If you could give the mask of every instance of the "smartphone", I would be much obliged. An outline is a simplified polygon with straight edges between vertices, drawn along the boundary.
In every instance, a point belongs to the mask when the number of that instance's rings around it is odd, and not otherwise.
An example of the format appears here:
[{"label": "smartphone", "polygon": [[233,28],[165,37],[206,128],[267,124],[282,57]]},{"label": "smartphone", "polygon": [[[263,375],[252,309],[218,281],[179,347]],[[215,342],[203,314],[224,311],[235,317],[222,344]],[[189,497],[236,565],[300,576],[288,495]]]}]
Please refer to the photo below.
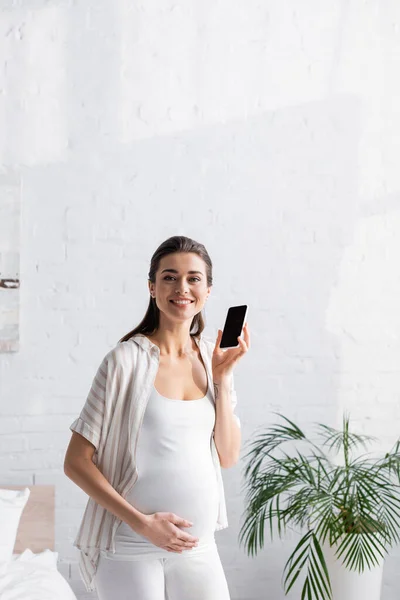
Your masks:
[{"label": "smartphone", "polygon": [[241,305],[229,307],[227,314],[220,344],[220,348],[230,348],[237,347],[240,345],[236,338],[241,335],[243,327],[247,317],[248,305]]}]

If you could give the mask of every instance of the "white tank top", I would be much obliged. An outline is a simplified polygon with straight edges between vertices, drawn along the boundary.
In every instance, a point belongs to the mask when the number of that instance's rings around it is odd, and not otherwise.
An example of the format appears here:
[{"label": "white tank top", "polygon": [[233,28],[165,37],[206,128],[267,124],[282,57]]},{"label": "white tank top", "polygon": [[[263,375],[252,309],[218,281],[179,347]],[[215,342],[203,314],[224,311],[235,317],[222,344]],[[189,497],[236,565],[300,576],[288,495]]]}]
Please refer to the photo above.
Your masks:
[{"label": "white tank top", "polygon": [[[194,400],[179,400],[167,398],[159,394],[153,385],[145,412],[137,443],[137,461],[138,478],[128,495],[126,500],[139,511],[148,514],[159,512],[171,512],[194,523],[192,527],[181,529],[199,538],[199,547],[182,552],[199,553],[215,542],[214,535],[218,513],[218,485],[211,452],[211,437],[215,422],[215,407],[209,389],[203,398]],[[123,522],[118,527],[115,534],[115,554],[101,550],[102,554],[114,560],[136,559],[141,556],[166,557],[175,554],[154,545]]]}]

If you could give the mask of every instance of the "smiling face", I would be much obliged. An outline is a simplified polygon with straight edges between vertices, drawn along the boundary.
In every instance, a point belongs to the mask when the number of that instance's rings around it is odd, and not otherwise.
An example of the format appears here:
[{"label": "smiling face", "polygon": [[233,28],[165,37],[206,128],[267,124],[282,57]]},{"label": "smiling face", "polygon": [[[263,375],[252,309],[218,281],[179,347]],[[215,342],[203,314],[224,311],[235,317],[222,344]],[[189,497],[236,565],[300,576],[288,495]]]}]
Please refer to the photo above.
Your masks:
[{"label": "smiling face", "polygon": [[[188,319],[192,320],[195,315],[201,311],[211,291],[211,287],[207,286],[206,266],[203,260],[195,253],[180,253],[176,252],[162,257],[157,271],[155,284],[149,282],[149,290],[161,312],[165,313],[171,319],[180,321]],[[191,299],[190,303],[182,305],[174,304],[172,299],[184,298]]]}]

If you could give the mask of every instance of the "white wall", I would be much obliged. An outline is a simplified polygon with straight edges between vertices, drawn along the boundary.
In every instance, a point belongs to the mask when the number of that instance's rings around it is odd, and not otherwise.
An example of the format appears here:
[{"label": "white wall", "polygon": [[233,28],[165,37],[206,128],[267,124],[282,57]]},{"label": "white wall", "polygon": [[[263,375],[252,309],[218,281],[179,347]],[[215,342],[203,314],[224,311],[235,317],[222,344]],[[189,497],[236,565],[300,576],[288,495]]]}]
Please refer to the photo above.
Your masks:
[{"label": "white wall", "polygon": [[[338,426],[343,408],[350,410],[359,429],[379,436],[386,450],[399,435],[400,281],[398,269],[400,218],[399,122],[400,4],[396,1],[232,1],[172,2],[8,0],[0,4],[0,156],[3,172],[17,173],[22,188],[21,309],[21,352],[1,355],[0,458],[1,483],[51,483],[56,485],[56,547],[62,562],[60,567],[82,599],[84,595],[77,568],[77,550],[71,547],[88,497],[63,475],[63,459],[70,436],[69,425],[79,414],[97,365],[106,352],[143,317],[148,298],[147,277],[150,255],[170,235],[183,234],[205,243],[214,263],[215,286],[206,311],[208,335],[216,335],[229,305],[248,302],[252,349],[235,371],[244,443],[258,426],[274,421],[273,411],[280,410],[303,425],[320,420]],[[237,541],[245,499],[241,487],[241,464],[224,472],[230,527],[216,535],[233,600],[284,599],[280,576],[295,539],[268,544],[257,557],[248,557]],[[386,561],[382,600],[397,599],[400,577],[397,567],[400,554],[397,548]]]}]

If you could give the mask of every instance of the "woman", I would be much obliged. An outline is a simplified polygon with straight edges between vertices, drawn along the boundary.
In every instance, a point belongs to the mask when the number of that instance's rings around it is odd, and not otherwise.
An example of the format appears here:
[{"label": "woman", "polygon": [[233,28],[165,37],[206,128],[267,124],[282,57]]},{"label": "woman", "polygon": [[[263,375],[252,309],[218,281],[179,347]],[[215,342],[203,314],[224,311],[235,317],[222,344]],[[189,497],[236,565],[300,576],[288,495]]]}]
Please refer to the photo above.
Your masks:
[{"label": "woman", "polygon": [[173,236],[161,244],[152,257],[148,283],[151,298],[146,315],[138,326],[123,337],[101,362],[80,415],[69,428],[73,433],[66,454],[64,468],[65,474],[90,496],[74,545],[80,549],[80,571],[88,591],[97,590],[99,600],[230,600],[229,591],[214,538],[214,531],[228,527],[223,485],[220,467],[228,468],[237,462],[241,444],[240,422],[234,411],[237,402],[232,373],[233,367],[248,350],[250,342],[247,323],[244,328],[244,339],[238,338],[239,347],[226,350],[219,348],[222,331],[218,330],[216,344],[202,336],[204,322],[201,312],[212,288],[212,263],[204,246],[184,236]]}]

